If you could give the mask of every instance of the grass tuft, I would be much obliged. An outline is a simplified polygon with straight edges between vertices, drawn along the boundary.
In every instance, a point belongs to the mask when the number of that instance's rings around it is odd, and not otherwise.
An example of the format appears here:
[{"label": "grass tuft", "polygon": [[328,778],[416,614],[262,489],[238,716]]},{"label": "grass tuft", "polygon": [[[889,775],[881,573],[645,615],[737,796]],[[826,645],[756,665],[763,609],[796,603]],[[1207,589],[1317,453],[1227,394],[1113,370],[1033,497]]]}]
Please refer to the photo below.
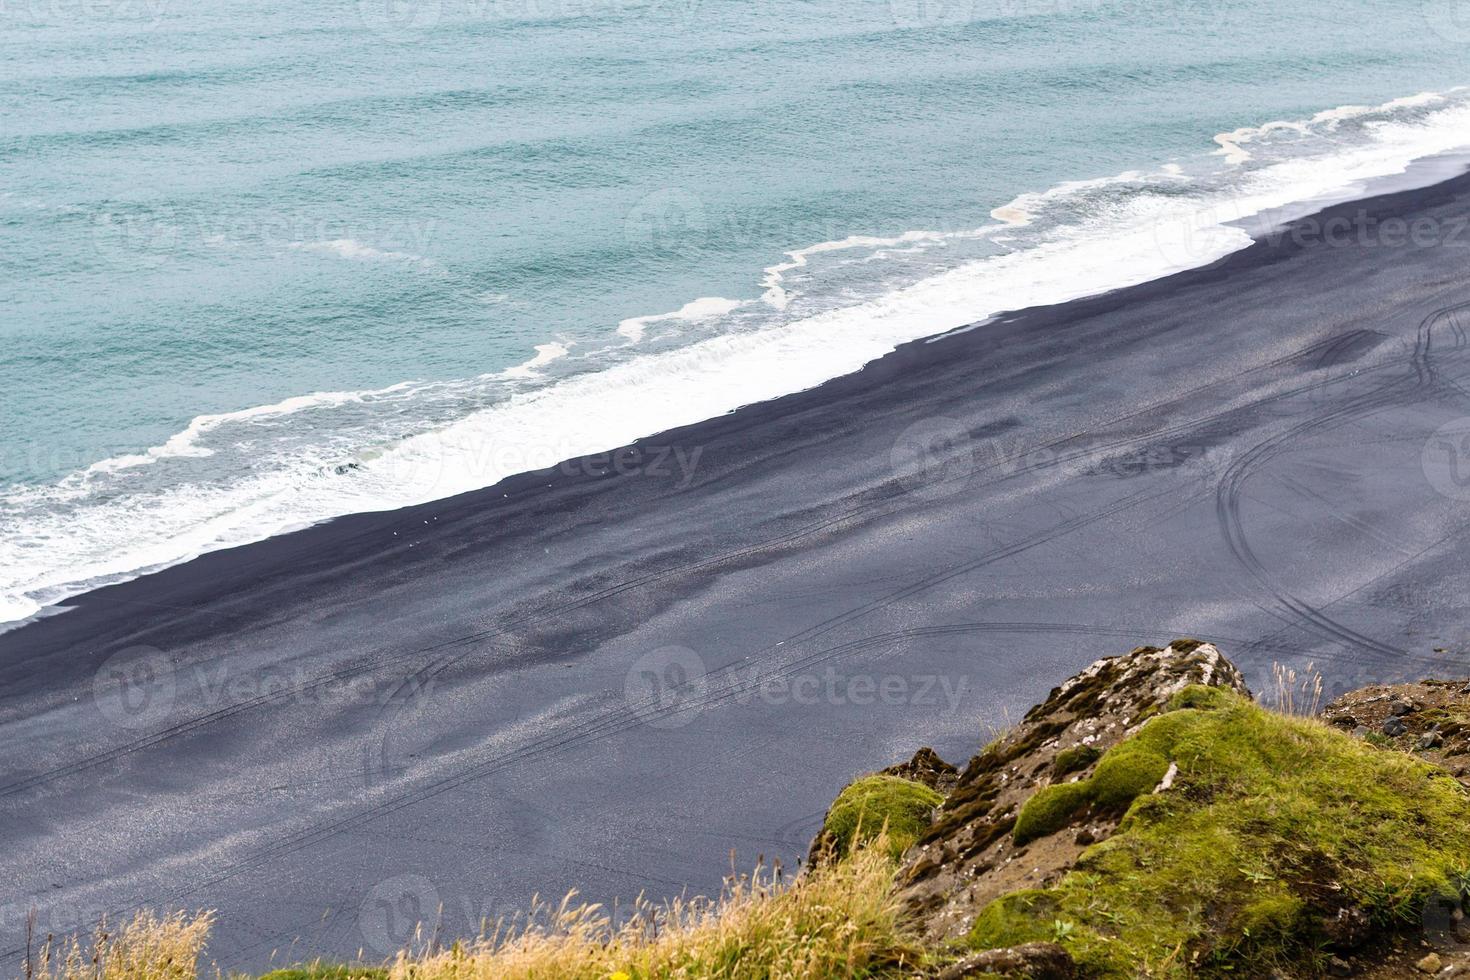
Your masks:
[{"label": "grass tuft", "polygon": [[1324,687],[1322,675],[1310,662],[1299,677],[1295,669],[1274,661],[1272,667],[1273,688],[1269,695],[1275,709],[1284,714],[1306,717],[1315,717],[1320,711]]},{"label": "grass tuft", "polygon": [[213,912],[201,912],[191,916],[180,913],[161,918],[148,911],[142,911],[118,928],[110,928],[104,920],[89,937],[47,938],[41,945],[35,958],[26,962],[25,975],[29,980],[195,980],[199,966],[199,959],[213,922]]},{"label": "grass tuft", "polygon": [[263,975],[259,980],[387,980],[388,972],[386,968],[372,966],[330,963],[319,961],[311,963],[275,970]]},{"label": "grass tuft", "polygon": [[870,847],[860,847],[843,860],[820,865],[787,886],[765,871],[731,880],[719,902],[694,901],[641,910],[628,923],[617,926],[595,906],[563,905],[539,923],[508,937],[491,936],[430,955],[401,954],[390,968],[390,980],[649,980],[656,977],[716,978],[776,978],[883,977],[912,976],[929,962],[925,952],[904,923],[892,886],[896,870],[887,841],[880,836]]},{"label": "grass tuft", "polygon": [[[910,977],[936,963],[903,915],[892,885],[897,871],[886,836],[880,833],[869,846],[859,846],[843,859],[824,863],[791,881],[774,868],[731,877],[718,900],[695,899],[656,906],[640,903],[626,922],[615,923],[598,905],[576,904],[572,895],[555,908],[535,910],[525,926],[513,932],[497,932],[444,949],[403,951],[383,968],[318,962],[271,972],[263,980],[648,980],[662,978],[741,980]],[[145,912],[115,933],[102,926],[90,940],[47,941],[25,975],[28,980],[198,980],[199,959],[213,919],[210,913],[159,919]]]}]

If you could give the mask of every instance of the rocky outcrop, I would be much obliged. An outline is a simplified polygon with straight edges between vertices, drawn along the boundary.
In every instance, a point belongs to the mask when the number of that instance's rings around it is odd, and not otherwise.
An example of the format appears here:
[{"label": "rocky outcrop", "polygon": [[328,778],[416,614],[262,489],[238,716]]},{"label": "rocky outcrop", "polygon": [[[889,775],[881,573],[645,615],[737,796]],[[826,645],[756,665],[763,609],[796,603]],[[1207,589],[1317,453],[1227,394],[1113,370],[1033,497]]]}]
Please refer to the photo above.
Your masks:
[{"label": "rocky outcrop", "polygon": [[[995,898],[1017,889],[1047,887],[1069,869],[1086,847],[1113,834],[1120,815],[1089,813],[1077,824],[1018,847],[1012,834],[1020,807],[1042,787],[1085,777],[1103,753],[1130,735],[1189,685],[1222,687],[1248,694],[1242,675],[1214,646],[1194,640],[1176,640],[1165,648],[1141,647],[1125,655],[1099,660],[1055,690],[1016,725],[973,758],[957,776],[932,825],[907,852],[899,877],[902,898],[933,940],[956,939],[966,932],[978,911]],[[905,764],[915,773],[942,772],[951,768],[935,757]]]},{"label": "rocky outcrop", "polygon": [[1370,686],[1343,695],[1326,706],[1322,713],[1323,720],[1343,731],[1384,746],[1412,752],[1443,767],[1463,784],[1470,786],[1470,685],[1463,681],[1427,680],[1418,683]]},{"label": "rocky outcrop", "polygon": [[920,748],[910,761],[890,767],[881,771],[880,775],[890,775],[916,782],[942,793],[950,793],[955,787],[959,778],[959,770],[954,766],[946,762],[930,747]]},{"label": "rocky outcrop", "polygon": [[1255,703],[1239,671],[1208,643],[1180,640],[1097,661],[1058,688],[958,771],[926,747],[907,762],[853,782],[835,802],[823,831],[828,842],[859,838],[858,829],[888,827],[887,845],[898,861],[896,896],[939,956],[929,975],[942,978],[1269,976],[1293,980],[1327,974],[1378,979],[1416,975],[1470,975],[1470,684],[1462,680],[1368,687],[1334,700],[1317,719],[1303,717],[1291,671],[1278,669],[1275,708]]}]

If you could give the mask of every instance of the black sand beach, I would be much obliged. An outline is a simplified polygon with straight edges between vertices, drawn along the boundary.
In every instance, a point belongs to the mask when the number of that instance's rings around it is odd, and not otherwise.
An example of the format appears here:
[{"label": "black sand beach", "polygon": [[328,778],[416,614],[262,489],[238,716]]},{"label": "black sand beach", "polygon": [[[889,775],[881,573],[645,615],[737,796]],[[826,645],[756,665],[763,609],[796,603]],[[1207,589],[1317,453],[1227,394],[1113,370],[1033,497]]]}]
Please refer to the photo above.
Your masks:
[{"label": "black sand beach", "polygon": [[1329,694],[1373,681],[1470,674],[1470,428],[1443,427],[1469,415],[1470,177],[1333,208],[1206,269],[907,346],[852,377],[486,490],[396,513],[361,515],[220,554],[79,598],[72,609],[0,636],[0,953],[17,963],[30,908],[44,934],[142,905],[220,910],[211,952],[224,968],[255,968],[320,954],[387,956],[420,920],[445,939],[574,887],[600,902],[718,890],[722,874],[764,856],[796,864],[834,793],[853,775],[900,761],[925,743],[960,761],[1057,682],[1097,657],[1184,634],[1215,641],[1263,689],[1274,662],[1323,670]]}]

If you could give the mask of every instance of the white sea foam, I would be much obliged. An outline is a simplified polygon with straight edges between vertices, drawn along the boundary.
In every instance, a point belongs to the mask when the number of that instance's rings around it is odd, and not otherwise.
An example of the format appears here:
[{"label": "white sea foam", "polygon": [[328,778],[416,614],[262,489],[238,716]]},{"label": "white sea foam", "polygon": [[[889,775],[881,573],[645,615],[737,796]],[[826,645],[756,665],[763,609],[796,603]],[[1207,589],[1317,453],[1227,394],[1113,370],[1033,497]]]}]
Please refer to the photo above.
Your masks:
[{"label": "white sea foam", "polygon": [[1171,168],[1165,167],[1152,176],[1138,171],[1129,171],[1113,176],[1064,182],[1043,191],[1022,194],[1010,202],[993,210],[990,216],[1010,227],[1024,227],[1032,224],[1037,214],[1056,202],[1101,189],[1109,189],[1121,186],[1142,184],[1150,179],[1184,179],[1176,167]]},{"label": "white sea foam", "polygon": [[[452,495],[585,453],[608,450],[663,429],[695,422],[853,372],[902,343],[976,323],[1002,311],[1096,294],[1213,261],[1250,244],[1242,219],[1263,220],[1307,201],[1352,197],[1372,178],[1402,173],[1412,161],[1470,143],[1470,99],[1425,95],[1379,107],[1342,107],[1301,123],[1269,123],[1234,141],[1235,147],[1288,133],[1307,137],[1296,155],[1273,145],[1269,163],[1249,154],[1220,177],[1188,178],[1178,167],[1070,183],[1007,205],[1022,220],[954,233],[919,231],[891,237],[860,236],[793,250],[761,280],[767,312],[785,307],[790,295],[783,277],[820,253],[886,249],[989,235],[1003,227],[1014,240],[1012,251],[981,258],[864,301],[792,319],[772,314],[757,327],[708,335],[673,350],[637,353],[601,370],[536,383],[544,367],[568,353],[564,343],[540,344],[533,359],[500,375],[520,380],[499,400],[419,432],[344,455],[340,448],[299,451],[232,482],[166,484],[147,493],[122,492],[106,481],[128,479],[135,457],[120,457],[92,467],[108,491],[92,493],[85,478],[0,494],[0,619],[17,619],[88,588],[348,513],[390,509]],[[402,399],[398,413],[454,386],[445,383],[303,396],[257,408],[200,417],[162,445],[135,458],[184,466],[227,433],[312,411],[346,411],[377,398]],[[624,321],[619,332],[632,338],[658,320],[717,322],[741,307],[740,301],[709,297],[674,312]],[[1316,138],[1332,126],[1334,139]]]},{"label": "white sea foam", "polygon": [[535,356],[523,363],[508,369],[502,375],[511,378],[528,378],[533,377],[540,373],[540,369],[549,364],[566,356],[569,352],[569,346],[558,342],[551,342],[534,346]]},{"label": "white sea foam", "polygon": [[1443,104],[1447,95],[1432,91],[1389,101],[1377,106],[1348,105],[1321,111],[1308,120],[1274,120],[1255,126],[1242,127],[1226,133],[1217,134],[1213,139],[1221,148],[1215,152],[1225,157],[1227,163],[1238,166],[1254,158],[1246,144],[1259,142],[1275,134],[1288,133],[1298,136],[1329,135],[1344,122],[1374,116],[1390,119],[1399,111]]},{"label": "white sea foam", "polygon": [[624,319],[615,331],[635,343],[641,341],[649,325],[653,323],[675,321],[695,322],[725,315],[745,305],[747,301],[726,299],[721,297],[705,297],[694,300],[674,312]]},{"label": "white sea foam", "polygon": [[410,383],[403,382],[382,389],[354,392],[321,392],[288,398],[276,403],[225,413],[200,415],[193,419],[186,428],[170,437],[163,445],[148,448],[142,453],[108,458],[88,466],[86,473],[106,474],[172,457],[200,457],[213,455],[216,450],[199,444],[202,437],[227,423],[276,418],[318,408],[331,407],[405,390],[410,387]]},{"label": "white sea foam", "polygon": [[878,249],[910,244],[984,237],[996,230],[999,226],[987,226],[979,228],[950,232],[919,230],[909,231],[895,237],[883,237],[855,235],[840,240],[828,241],[786,252],[786,261],[766,268],[761,281],[763,302],[776,309],[785,309],[790,303],[790,294],[782,284],[785,280],[785,274],[807,266],[811,257],[820,254],[861,248]]},{"label": "white sea foam", "polygon": [[43,607],[39,603],[23,596],[8,596],[0,595],[0,623],[14,622],[24,620],[41,611]]}]

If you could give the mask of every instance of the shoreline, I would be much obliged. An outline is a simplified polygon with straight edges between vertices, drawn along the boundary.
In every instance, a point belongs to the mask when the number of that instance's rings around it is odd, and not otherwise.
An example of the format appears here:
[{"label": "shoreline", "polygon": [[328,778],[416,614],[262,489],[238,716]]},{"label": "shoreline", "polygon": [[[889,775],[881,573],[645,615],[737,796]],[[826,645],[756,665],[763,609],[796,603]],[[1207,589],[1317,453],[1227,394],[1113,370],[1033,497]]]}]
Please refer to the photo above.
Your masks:
[{"label": "shoreline", "polygon": [[[1354,177],[1350,174],[1392,168],[1384,160],[1366,168],[1349,155],[1320,162],[1325,172],[1311,181],[1294,175],[1268,193],[1246,181],[1230,196],[1204,197],[1182,210],[1163,210],[1148,221],[1104,222],[1055,252],[1069,238],[966,264],[889,292],[884,303],[868,302],[799,318],[778,329],[704,339],[686,348],[645,354],[536,389],[518,408],[511,399],[488,410],[470,413],[436,430],[406,437],[375,461],[337,486],[329,473],[274,470],[240,481],[219,505],[198,510],[186,499],[173,501],[184,513],[157,512],[172,493],[160,488],[139,498],[124,485],[99,484],[87,490],[86,499],[117,494],[130,506],[110,515],[85,503],[74,515],[88,531],[76,534],[30,510],[17,539],[57,541],[50,557],[16,555],[32,583],[8,585],[0,633],[65,608],[80,596],[219,551],[237,548],[332,520],[438,502],[496,485],[529,463],[564,456],[578,460],[578,448],[611,447],[818,386],[887,356],[900,345],[982,325],[997,316],[1101,295],[1205,266],[1324,207],[1435,183],[1470,165],[1470,147],[1450,149],[1421,133],[1427,141],[1395,161],[1401,172]],[[195,440],[222,419],[268,414],[294,402],[370,399],[414,383],[402,381],[385,389],[292,396],[279,403],[194,418],[162,446],[93,463],[86,472],[131,469],[140,460],[188,455]],[[123,536],[99,552],[98,523],[140,523],[136,537]],[[601,399],[609,423],[558,425],[558,415],[582,413]],[[180,530],[158,539],[157,521],[172,524],[188,513],[207,533]],[[337,462],[337,476],[362,468],[361,461]],[[1444,94],[1424,93],[1435,104],[1465,90],[1454,87]],[[1013,219],[1025,228],[1033,219],[1023,213]],[[998,224],[979,231],[1006,232]]]},{"label": "shoreline", "polygon": [[[579,476],[627,475],[627,470],[667,477],[676,468],[686,483],[697,464],[697,453],[684,447],[699,444],[698,430],[730,415],[750,412],[821,390],[849,378],[876,376],[875,368],[893,358],[903,358],[905,348],[945,341],[950,337],[985,328],[996,321],[1011,320],[1048,310],[1082,305],[1208,271],[1231,262],[1265,244],[1280,245],[1302,221],[1315,222],[1313,233],[1331,247],[1344,247],[1355,233],[1361,246],[1363,231],[1359,206],[1379,199],[1423,192],[1470,177],[1470,148],[1414,160],[1404,172],[1371,179],[1364,193],[1346,198],[1327,194],[1325,202],[1305,201],[1229,223],[1247,232],[1255,244],[1208,263],[1084,297],[1006,311],[963,326],[905,342],[853,372],[835,376],[813,387],[740,406],[725,415],[664,429],[617,448],[568,458],[548,467],[514,474],[487,486],[391,510],[373,510],[340,515],[290,531],[204,553],[178,563],[146,571],[125,573],[122,581],[91,588],[46,606],[24,619],[0,623],[0,637],[81,608],[94,596],[107,595],[140,579],[151,579],[218,555],[230,555],[346,522],[397,526],[394,515],[422,514],[438,520],[438,511],[452,512],[476,498],[479,505],[498,506],[497,492],[502,499],[549,485],[545,481]],[[1470,231],[1460,230],[1451,233],[1451,244],[1470,246]],[[1409,243],[1397,240],[1389,248]],[[1408,237],[1408,228],[1399,237]]]},{"label": "shoreline", "polygon": [[[1215,641],[1250,673],[1277,659],[1317,656],[1331,684],[1453,666],[1465,636],[1452,549],[1464,503],[1434,485],[1423,448],[1442,424],[1470,412],[1453,382],[1465,373],[1459,325],[1432,319],[1470,300],[1462,251],[1410,241],[1385,248],[1300,241],[1287,234],[1188,272],[906,344],[856,373],[542,473],[399,511],[354,515],[198,559],[68,600],[69,610],[0,634],[0,722],[9,743],[0,794],[19,870],[0,883],[0,907],[43,894],[80,912],[190,900],[222,908],[220,960],[254,965],[294,935],[322,954],[363,943],[360,912],[384,883],[419,874],[465,923],[464,906],[523,907],[526,889],[580,883],[593,898],[707,889],[723,870],[707,863],[730,842],[783,857],[806,850],[814,804],[855,771],[889,765],[899,744],[960,745],[980,717],[997,719],[1122,634],[1144,643],[1184,633]],[[1333,206],[1305,220],[1423,218],[1448,226],[1470,203],[1470,174]],[[94,677],[105,661],[160,656],[173,686],[165,708],[108,718]],[[907,680],[906,701],[866,703],[768,696],[765,678],[823,677],[827,667]],[[916,677],[967,681],[961,703],[919,704]],[[703,687],[660,691],[638,678],[694,665]],[[91,866],[60,873],[23,856],[86,852]],[[287,910],[264,901],[286,867],[302,891]],[[370,698],[328,684],[366,677]],[[467,881],[496,881],[488,901]],[[239,684],[213,685],[220,668]]]}]

